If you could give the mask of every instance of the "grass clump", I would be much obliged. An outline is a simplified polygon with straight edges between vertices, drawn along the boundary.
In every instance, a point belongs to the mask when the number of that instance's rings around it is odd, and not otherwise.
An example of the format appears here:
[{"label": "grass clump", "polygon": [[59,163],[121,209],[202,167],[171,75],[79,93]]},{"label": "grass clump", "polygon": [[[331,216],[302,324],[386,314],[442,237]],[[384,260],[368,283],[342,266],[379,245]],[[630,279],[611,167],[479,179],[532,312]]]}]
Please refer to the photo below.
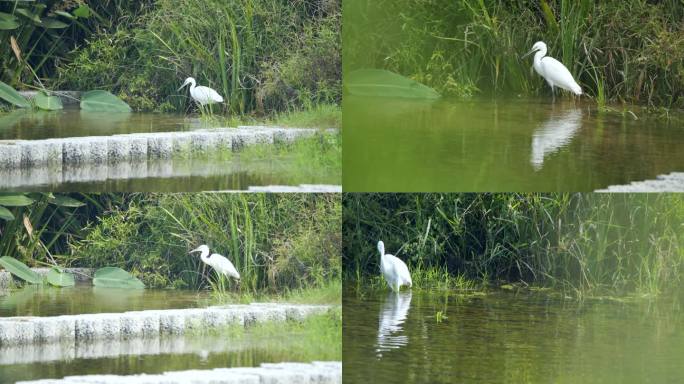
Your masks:
[{"label": "grass clump", "polygon": [[344,196],[343,209],[344,254],[345,278],[358,281],[373,276],[381,283],[375,244],[382,238],[388,251],[402,258],[412,272],[415,286],[444,287],[470,286],[468,281],[501,285],[500,281],[540,287],[557,287],[584,294],[606,291],[618,294],[636,293],[653,295],[674,289],[684,280],[684,241],[679,234],[684,217],[684,200],[677,194],[465,194],[352,194]]}]

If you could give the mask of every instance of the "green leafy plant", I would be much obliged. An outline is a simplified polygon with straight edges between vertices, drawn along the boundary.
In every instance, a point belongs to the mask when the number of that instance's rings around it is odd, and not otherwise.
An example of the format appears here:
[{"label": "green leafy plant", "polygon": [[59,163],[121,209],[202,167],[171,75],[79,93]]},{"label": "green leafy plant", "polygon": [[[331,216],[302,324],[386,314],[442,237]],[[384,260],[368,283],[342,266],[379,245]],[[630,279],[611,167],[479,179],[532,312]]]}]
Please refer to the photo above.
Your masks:
[{"label": "green leafy plant", "polygon": [[101,90],[88,91],[82,95],[80,105],[82,110],[86,111],[109,112],[130,112],[131,110],[130,106],[114,95],[109,92]]},{"label": "green leafy plant", "polygon": [[140,289],[145,287],[141,281],[123,269],[116,267],[104,267],[97,270],[94,275],[93,281],[93,285],[100,287],[117,288]]},{"label": "green leafy plant", "polygon": [[[107,91],[101,90],[95,90],[81,94],[80,108],[85,111],[106,112],[131,112],[130,106],[116,96]],[[32,102],[37,108],[45,110],[57,110],[64,109],[61,100],[58,96],[48,95],[47,91],[38,91]],[[31,103],[19,93],[8,85],[0,82],[0,98],[1,98],[20,108],[26,108],[31,107]]]},{"label": "green leafy plant", "polygon": [[23,207],[28,206],[34,203],[33,199],[23,194],[0,194],[0,219],[5,220],[14,220],[15,218],[11,211],[5,207]]},{"label": "green leafy plant", "polygon": [[29,101],[13,88],[7,84],[0,81],[0,98],[10,103],[11,104],[20,108],[26,108],[30,107]]},{"label": "green leafy plant", "polygon": [[16,259],[9,256],[2,256],[0,259],[0,265],[8,271],[14,275],[27,282],[33,284],[42,284],[43,280],[41,276],[32,270],[25,264]]},{"label": "green leafy plant", "polygon": [[40,109],[47,110],[59,110],[63,109],[63,106],[61,100],[58,96],[50,96],[44,92],[39,91],[34,98],[34,102],[36,106]]},{"label": "green leafy plant", "polygon": [[75,282],[74,275],[61,269],[57,267],[53,267],[46,276],[47,281],[52,285],[60,287],[65,287],[74,286]]},{"label": "green leafy plant", "polygon": [[376,69],[362,69],[351,72],[346,78],[344,85],[345,91],[352,95],[372,97],[385,97],[406,98],[429,99],[435,99],[440,97],[439,93],[433,89],[403,76],[386,70]]}]

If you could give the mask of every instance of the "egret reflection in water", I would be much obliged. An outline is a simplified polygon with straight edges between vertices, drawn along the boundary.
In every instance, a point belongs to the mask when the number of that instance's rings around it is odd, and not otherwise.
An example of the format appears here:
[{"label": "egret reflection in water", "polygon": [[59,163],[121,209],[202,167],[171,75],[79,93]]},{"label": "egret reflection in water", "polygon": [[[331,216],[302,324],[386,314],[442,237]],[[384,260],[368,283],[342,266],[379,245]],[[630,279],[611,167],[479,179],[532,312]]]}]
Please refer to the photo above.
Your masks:
[{"label": "egret reflection in water", "polygon": [[544,158],[549,155],[557,151],[568,144],[576,134],[581,126],[582,118],[582,113],[580,109],[571,109],[560,115],[554,115],[544,123],[533,133],[532,142],[532,146],[531,163],[534,169],[538,171],[543,167]]},{"label": "egret reflection in water", "polygon": [[391,291],[388,295],[381,308],[379,323],[377,344],[376,350],[378,357],[382,357],[382,352],[400,348],[404,346],[408,343],[408,336],[403,333],[403,325],[407,317],[411,301],[411,291],[401,292],[395,292]]}]

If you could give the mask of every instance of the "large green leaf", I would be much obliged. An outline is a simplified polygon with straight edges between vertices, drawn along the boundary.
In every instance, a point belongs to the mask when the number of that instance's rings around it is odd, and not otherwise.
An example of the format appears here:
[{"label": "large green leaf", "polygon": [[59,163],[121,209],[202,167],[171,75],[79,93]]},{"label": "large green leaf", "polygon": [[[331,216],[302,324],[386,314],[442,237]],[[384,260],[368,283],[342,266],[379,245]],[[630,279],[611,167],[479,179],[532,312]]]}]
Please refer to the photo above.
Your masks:
[{"label": "large green leaf", "polygon": [[71,207],[77,208],[85,205],[85,203],[69,197],[61,195],[57,195],[50,199],[49,202],[58,206]]},{"label": "large green leaf", "polygon": [[70,273],[65,271],[61,271],[60,269],[56,268],[52,268],[47,275],[47,281],[52,285],[60,287],[66,287],[75,285],[74,275]]},{"label": "large green leaf", "polygon": [[0,257],[0,265],[12,274],[29,283],[36,284],[41,284],[43,280],[41,276],[32,270],[26,265],[20,261],[16,259],[9,256]]},{"label": "large green leaf", "polygon": [[41,22],[40,18],[38,14],[34,13],[29,10],[25,8],[16,8],[15,13],[26,17],[30,19],[35,23],[37,24],[41,24]]},{"label": "large green leaf", "polygon": [[429,87],[408,78],[386,70],[374,69],[360,69],[352,72],[344,78],[344,84],[345,90],[352,95],[374,97],[414,98],[429,99],[435,99],[440,97],[440,93]]},{"label": "large green leaf", "polygon": [[72,20],[76,17],[75,16],[65,11],[54,11],[55,14],[65,17],[71,20]]},{"label": "large green leaf", "polygon": [[44,28],[53,29],[60,29],[67,28],[69,25],[63,22],[53,18],[48,17],[42,19],[42,24],[41,24]]},{"label": "large green leaf", "polygon": [[10,212],[7,208],[0,206],[0,219],[9,221],[10,220],[14,220],[15,218],[11,211]]},{"label": "large green leaf", "polygon": [[118,288],[141,289],[145,287],[142,282],[123,269],[116,267],[103,267],[95,272],[93,280],[93,285],[100,287]]},{"label": "large green leaf", "polygon": [[89,111],[112,112],[130,112],[131,110],[130,106],[114,95],[109,92],[100,90],[85,92],[82,96],[80,105],[82,110]]},{"label": "large green leaf", "polygon": [[48,110],[59,110],[64,109],[60,98],[56,96],[49,96],[43,92],[37,92],[36,96],[34,97],[34,101],[37,107],[41,109]]},{"label": "large green leaf", "polygon": [[14,15],[2,12],[0,12],[0,30],[12,30],[18,28],[20,25],[17,18]]},{"label": "large green leaf", "polygon": [[26,108],[30,107],[30,104],[26,98],[25,98],[9,85],[1,81],[0,82],[0,98],[18,107],[22,108]]},{"label": "large green leaf", "polygon": [[0,194],[0,205],[5,206],[27,206],[33,204],[34,200],[27,196],[22,194],[15,194],[10,193],[6,194]]},{"label": "large green leaf", "polygon": [[87,18],[89,17],[91,13],[90,9],[86,4],[82,4],[77,8],[73,11],[73,15],[80,18]]}]

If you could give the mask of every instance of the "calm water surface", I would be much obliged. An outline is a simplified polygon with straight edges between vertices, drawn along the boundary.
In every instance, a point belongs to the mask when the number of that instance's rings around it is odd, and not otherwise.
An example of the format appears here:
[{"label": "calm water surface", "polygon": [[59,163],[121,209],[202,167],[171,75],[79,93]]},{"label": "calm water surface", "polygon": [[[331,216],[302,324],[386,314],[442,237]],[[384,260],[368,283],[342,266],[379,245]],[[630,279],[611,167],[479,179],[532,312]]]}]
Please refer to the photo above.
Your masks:
[{"label": "calm water surface", "polygon": [[185,131],[210,127],[196,119],[189,119],[182,115],[154,113],[111,113],[82,111],[78,109],[65,109],[58,111],[28,111],[18,110],[5,114],[0,115],[0,140],[22,139],[29,140],[70,137],[93,136],[105,136],[117,134]]},{"label": "calm water surface", "polygon": [[102,374],[128,375],[135,374],[156,374],[169,371],[258,366],[263,363],[290,362],[310,362],[314,360],[339,360],[339,350],[332,352],[335,348],[320,343],[316,344],[314,339],[302,329],[275,336],[265,336],[249,331],[239,336],[228,334],[216,334],[211,336],[163,338],[150,340],[117,341],[73,344],[69,347],[38,345],[15,349],[0,348],[0,382],[13,382],[21,380],[32,380],[79,375]]},{"label": "calm water surface", "polygon": [[648,179],[675,171],[684,171],[684,115],[667,121],[643,115],[635,109],[640,119],[614,112],[600,113],[589,103],[558,100],[554,103],[544,99],[479,100],[466,101],[445,99],[432,102],[384,99],[371,99],[351,96],[344,99],[344,166],[343,185],[346,191],[588,191]]},{"label": "calm water surface", "polygon": [[[152,374],[178,370],[203,369],[258,366],[268,362],[309,362],[315,360],[340,360],[339,340],[335,340],[336,346],[320,339],[321,329],[305,329],[300,326],[289,323],[268,332],[249,328],[244,331],[229,330],[208,334],[109,340],[80,340],[63,343],[0,345],[0,383],[93,374],[105,374],[126,375],[146,373]],[[48,316],[71,314],[198,307],[205,307],[213,304],[210,293],[178,290],[135,290],[101,289],[90,286],[77,286],[69,288],[29,287],[25,289],[0,291],[0,316]]]},{"label": "calm water surface", "polygon": [[309,164],[302,165],[300,160],[288,155],[268,155],[268,158],[251,158],[244,161],[238,152],[230,160],[210,159],[185,159],[97,165],[87,165],[75,167],[37,167],[22,169],[0,170],[0,191],[103,192],[124,192],[128,191],[145,192],[179,192],[230,190],[244,190],[252,186],[280,185],[321,184],[339,185],[341,180],[341,169]]},{"label": "calm water surface", "polygon": [[[345,383],[469,383],[680,383],[684,374],[684,331],[683,300],[663,299],[656,302],[623,303],[606,300],[565,300],[540,294],[496,292],[483,296],[465,298],[444,293],[404,292],[397,294],[384,291],[362,292],[346,290],[343,299],[343,374]],[[436,315],[439,310],[447,317],[438,322]]]},{"label": "calm water surface", "polygon": [[28,286],[20,289],[0,290],[0,317],[21,316],[50,316],[91,313],[111,313],[149,309],[175,309],[199,307],[210,305],[210,293],[185,290],[165,290],[155,289],[133,290],[96,287],[84,284],[72,287],[60,288],[45,286]]}]

